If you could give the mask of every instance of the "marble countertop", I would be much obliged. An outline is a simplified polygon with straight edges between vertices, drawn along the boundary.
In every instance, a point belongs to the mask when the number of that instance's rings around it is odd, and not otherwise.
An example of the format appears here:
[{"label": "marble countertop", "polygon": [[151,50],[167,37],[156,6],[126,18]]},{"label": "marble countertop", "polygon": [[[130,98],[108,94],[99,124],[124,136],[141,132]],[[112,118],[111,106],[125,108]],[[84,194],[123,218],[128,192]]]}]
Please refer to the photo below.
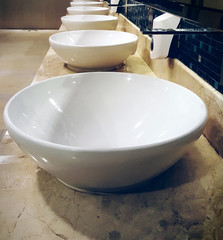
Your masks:
[{"label": "marble countertop", "polygon": [[[35,164],[29,157],[25,156],[7,133],[0,143],[0,239],[50,239],[107,240],[168,240],[177,239],[181,240],[214,239],[223,239],[223,161],[203,135],[197,141],[175,165],[159,176],[142,186],[127,193],[119,194],[96,195],[77,192],[68,188]],[[55,76],[73,73],[63,63],[50,48],[35,78],[34,83]],[[136,54],[128,58],[122,68],[116,71],[132,72],[152,76],[155,75],[137,52]]]}]

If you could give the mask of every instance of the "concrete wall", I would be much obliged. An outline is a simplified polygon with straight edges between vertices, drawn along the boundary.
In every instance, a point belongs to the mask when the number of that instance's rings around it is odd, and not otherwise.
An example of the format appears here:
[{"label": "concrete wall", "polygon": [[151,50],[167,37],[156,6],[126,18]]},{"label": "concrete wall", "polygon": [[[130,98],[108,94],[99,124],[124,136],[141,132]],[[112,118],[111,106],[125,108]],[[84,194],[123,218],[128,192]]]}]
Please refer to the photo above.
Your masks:
[{"label": "concrete wall", "polygon": [[60,17],[67,13],[66,9],[70,4],[70,0],[0,0],[0,28],[4,28],[35,29],[54,29],[58,28],[61,24]]}]

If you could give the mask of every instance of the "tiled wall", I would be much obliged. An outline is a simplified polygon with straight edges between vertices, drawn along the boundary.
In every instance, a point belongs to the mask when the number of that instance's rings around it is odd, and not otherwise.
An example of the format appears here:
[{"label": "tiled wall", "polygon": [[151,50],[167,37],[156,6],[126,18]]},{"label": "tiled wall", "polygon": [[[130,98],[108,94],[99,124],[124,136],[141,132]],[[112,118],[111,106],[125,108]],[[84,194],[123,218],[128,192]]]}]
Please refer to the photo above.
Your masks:
[{"label": "tiled wall", "polygon": [[[170,50],[170,57],[176,57],[200,76],[220,92],[223,93],[223,34],[190,34],[188,35],[180,35],[174,37],[173,44]],[[152,20],[164,12],[152,9],[149,10],[145,5],[142,6],[118,7],[118,12],[123,14],[131,21],[135,24],[143,31],[151,27],[152,25]],[[202,28],[198,24],[182,19],[179,25],[179,28]],[[128,0],[128,4],[138,3],[132,0]],[[120,0],[120,4],[125,4],[125,0]]]},{"label": "tiled wall", "polygon": [[[179,36],[179,49],[177,58],[183,62],[183,63],[189,67],[210,84],[216,89],[222,93],[223,93],[223,38],[223,34],[218,34],[200,35],[202,34],[195,35],[183,35]],[[180,28],[197,28],[200,26],[185,20],[180,22]]]}]

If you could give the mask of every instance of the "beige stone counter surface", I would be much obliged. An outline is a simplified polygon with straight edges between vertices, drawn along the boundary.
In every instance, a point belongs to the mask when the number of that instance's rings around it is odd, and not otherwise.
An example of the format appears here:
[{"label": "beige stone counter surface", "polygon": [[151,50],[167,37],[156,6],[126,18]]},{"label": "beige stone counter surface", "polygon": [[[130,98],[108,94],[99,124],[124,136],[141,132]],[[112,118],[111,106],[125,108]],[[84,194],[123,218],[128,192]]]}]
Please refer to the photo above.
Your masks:
[{"label": "beige stone counter surface", "polygon": [[[40,239],[47,240],[67,239],[84,240],[169,240],[175,239],[184,240],[210,239],[223,240],[223,162],[221,158],[203,135],[194,144],[180,160],[172,167],[159,176],[130,191],[117,194],[97,195],[82,193],[69,189],[52,176],[37,166],[29,157],[25,156],[7,133],[0,143],[0,240]],[[50,48],[35,78],[34,83],[52,77],[72,73]],[[131,72],[153,76],[155,75],[138,53],[128,58],[122,68],[115,71]]]},{"label": "beige stone counter surface", "polygon": [[25,156],[7,134],[0,145],[0,239],[34,239],[56,239],[68,239],[89,240],[93,239],[104,240],[131,240],[141,240],[202,239],[223,239],[222,221],[223,201],[223,164],[221,159],[203,136],[189,150],[186,155],[171,168],[156,178],[131,192],[121,194],[105,195],[95,195],[77,192],[68,188],[46,172],[38,167],[31,159]]}]

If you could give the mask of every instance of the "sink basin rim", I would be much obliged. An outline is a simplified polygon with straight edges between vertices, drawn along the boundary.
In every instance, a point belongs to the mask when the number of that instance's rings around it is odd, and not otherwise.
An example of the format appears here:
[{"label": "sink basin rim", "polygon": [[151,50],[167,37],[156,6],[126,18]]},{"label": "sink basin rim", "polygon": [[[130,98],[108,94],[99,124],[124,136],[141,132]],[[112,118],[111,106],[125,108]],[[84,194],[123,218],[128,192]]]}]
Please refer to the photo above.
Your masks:
[{"label": "sink basin rim", "polygon": [[[88,22],[108,22],[113,20],[117,20],[119,19],[115,16],[107,15],[87,15],[81,14],[83,15],[66,15],[61,17],[61,20],[67,20],[73,22],[79,22],[83,23]],[[82,18],[82,16],[87,18],[88,16],[89,18],[89,20],[85,19],[80,19],[81,16]],[[98,19],[93,19],[92,21],[92,17],[93,18],[95,17]],[[91,21],[90,19],[91,16]]]},{"label": "sink basin rim", "polygon": [[89,6],[76,6],[74,7],[67,7],[67,10],[68,12],[73,10],[74,11],[80,11],[80,12],[84,11],[85,12],[92,11],[96,12],[94,11],[109,11],[109,8],[107,7]]},{"label": "sink basin rim", "polygon": [[118,22],[118,17],[109,15],[105,15],[87,14],[83,14],[81,15],[69,15],[63,16],[61,17],[61,21],[64,25],[69,31],[78,30],[114,30],[117,28]]},{"label": "sink basin rim", "polygon": [[[116,152],[146,149],[161,148],[159,147],[165,148],[169,147],[174,146],[174,147],[183,142],[187,142],[191,136],[196,135],[195,131],[197,132],[204,127],[207,120],[208,114],[206,106],[200,98],[196,94],[189,90],[175,83],[170,82],[166,80],[158,79],[156,80],[165,82],[169,84],[177,86],[187,91],[196,96],[198,101],[202,102],[203,110],[203,118],[194,126],[187,132],[179,136],[175,137],[169,139],[164,141],[147,144],[135,146],[125,147],[108,147],[104,148],[96,147],[93,148],[89,147],[80,147],[70,146],[39,139],[21,131],[18,127],[17,128],[14,124],[10,119],[8,112],[10,105],[18,95],[23,94],[27,89],[34,88],[38,84],[45,84],[49,81],[53,81],[56,79],[69,77],[81,75],[92,74],[103,74],[106,72],[92,72],[90,73],[79,73],[60,76],[54,77],[33,85],[28,86],[21,90],[12,97],[8,102],[5,107],[4,112],[4,119],[8,126],[19,135],[23,138],[36,144],[54,149],[59,149],[67,151],[86,152]],[[138,74],[128,73],[108,72],[110,74],[127,74],[140,75]],[[148,78],[154,78],[144,75],[139,76],[144,76]]]},{"label": "sink basin rim", "polygon": [[77,1],[73,2],[70,2],[71,7],[86,6],[93,6],[91,7],[96,6],[103,6],[103,2],[99,1]]},{"label": "sink basin rim", "polygon": [[77,6],[73,7],[69,6],[71,7],[67,7],[67,10],[109,10],[109,8],[107,7],[99,7],[85,6]]}]

